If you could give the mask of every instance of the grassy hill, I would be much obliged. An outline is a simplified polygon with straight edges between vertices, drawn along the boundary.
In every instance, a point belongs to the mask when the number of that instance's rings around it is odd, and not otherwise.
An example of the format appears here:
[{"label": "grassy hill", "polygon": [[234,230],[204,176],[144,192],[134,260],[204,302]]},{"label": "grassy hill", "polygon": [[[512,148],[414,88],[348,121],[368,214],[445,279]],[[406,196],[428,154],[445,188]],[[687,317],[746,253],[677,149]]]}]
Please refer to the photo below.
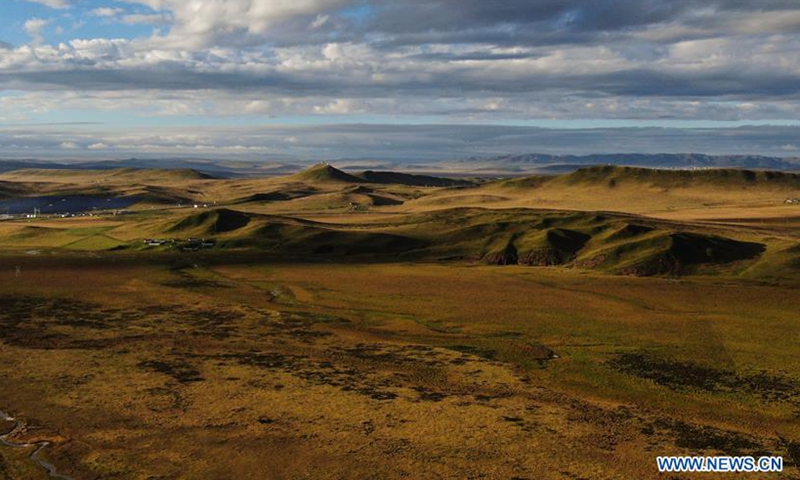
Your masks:
[{"label": "grassy hill", "polygon": [[[218,238],[218,249],[250,250],[293,257],[341,259],[352,256],[367,257],[372,261],[392,261],[398,259],[429,261],[464,261],[498,265],[517,265],[542,267],[561,266],[632,276],[681,275],[697,273],[736,274],[758,264],[767,251],[768,243],[737,231],[662,221],[621,214],[555,211],[466,209],[462,208],[405,216],[389,222],[341,224],[306,220],[289,216],[257,214],[222,208],[179,216],[166,223],[143,228],[149,236]],[[793,275],[800,272],[800,249],[786,251],[779,263]],[[772,263],[777,261],[773,256],[766,256]]]},{"label": "grassy hill", "polygon": [[326,183],[330,182],[341,183],[363,183],[362,179],[344,172],[326,163],[319,163],[296,174],[289,177],[289,180],[310,183]]},{"label": "grassy hill", "polygon": [[[318,164],[296,175],[281,178],[212,180],[192,170],[156,171],[126,169],[98,172],[72,172],[59,183],[38,183],[58,194],[91,192],[107,196],[137,195],[136,215],[119,220],[112,237],[140,250],[143,238],[217,238],[217,251],[232,249],[264,252],[268,254],[336,260],[352,256],[373,261],[413,260],[477,262],[494,265],[557,266],[639,276],[703,273],[734,275],[792,277],[800,268],[800,253],[790,249],[798,243],[790,214],[800,217],[800,208],[785,203],[800,183],[800,174],[727,169],[682,171],[603,166],[585,168],[571,174],[499,180],[480,184],[464,182],[452,186],[447,179],[390,172],[366,172],[353,176],[327,164]],[[43,235],[15,239],[32,247],[40,238],[47,247],[61,248],[59,229],[50,225]],[[779,212],[769,224],[731,216],[766,210]],[[24,188],[24,182],[0,182],[0,195]],[[698,215],[719,215],[720,220],[698,222],[690,217]],[[166,183],[137,183],[136,179],[174,179]],[[192,202],[213,206],[208,209],[185,209]],[[125,180],[98,183],[98,174]],[[40,173],[29,171],[14,174],[27,177]],[[445,186],[418,186],[428,182]]]},{"label": "grassy hill", "polygon": [[170,234],[180,233],[189,236],[204,236],[230,232],[244,228],[249,224],[253,216],[233,210],[227,209],[217,209],[189,215],[173,225],[166,230]]},{"label": "grassy hill", "polygon": [[719,188],[740,187],[754,187],[800,189],[800,174],[783,172],[739,169],[668,170],[613,166],[594,166],[585,168],[564,176],[558,180],[567,183],[584,183],[605,184],[612,187],[625,183],[670,188],[709,187]]},{"label": "grassy hill", "polygon": [[768,171],[725,169],[691,170],[661,170],[641,168],[608,166],[586,167],[570,174],[548,176],[540,175],[490,181],[476,186],[450,189],[440,189],[406,204],[409,210],[421,211],[459,207],[519,208],[546,208],[585,211],[614,211],[677,220],[717,220],[727,218],[777,218],[800,213],[795,206],[787,206],[786,199],[800,197],[800,174]]},{"label": "grassy hill", "polygon": [[150,169],[120,168],[105,170],[39,169],[25,169],[4,173],[1,177],[8,180],[21,181],[57,182],[61,183],[76,182],[87,182],[98,181],[120,183],[159,183],[178,182],[194,180],[209,180],[215,177],[192,169]]},{"label": "grassy hill", "polygon": [[22,196],[28,192],[24,185],[17,183],[12,182],[0,181],[0,199],[10,198],[15,197]]},{"label": "grassy hill", "polygon": [[356,176],[370,183],[388,184],[414,186],[429,187],[439,187],[462,186],[471,185],[472,182],[465,180],[461,180],[422,175],[388,171],[373,171],[369,170],[356,174]]}]

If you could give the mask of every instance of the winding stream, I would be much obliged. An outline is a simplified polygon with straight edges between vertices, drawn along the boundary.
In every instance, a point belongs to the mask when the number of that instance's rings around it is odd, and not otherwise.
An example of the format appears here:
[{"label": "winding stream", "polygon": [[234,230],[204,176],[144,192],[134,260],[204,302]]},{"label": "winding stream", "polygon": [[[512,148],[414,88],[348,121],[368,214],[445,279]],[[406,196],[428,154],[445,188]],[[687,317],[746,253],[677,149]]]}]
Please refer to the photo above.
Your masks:
[{"label": "winding stream", "polygon": [[29,458],[42,468],[47,471],[50,477],[63,480],[72,480],[72,477],[58,473],[57,468],[52,464],[40,458],[39,454],[50,445],[50,442],[45,441],[30,443],[17,443],[7,440],[18,432],[27,428],[26,423],[13,417],[0,410],[0,418],[6,421],[15,423],[13,429],[9,432],[0,436],[0,445],[13,448],[34,449]]}]

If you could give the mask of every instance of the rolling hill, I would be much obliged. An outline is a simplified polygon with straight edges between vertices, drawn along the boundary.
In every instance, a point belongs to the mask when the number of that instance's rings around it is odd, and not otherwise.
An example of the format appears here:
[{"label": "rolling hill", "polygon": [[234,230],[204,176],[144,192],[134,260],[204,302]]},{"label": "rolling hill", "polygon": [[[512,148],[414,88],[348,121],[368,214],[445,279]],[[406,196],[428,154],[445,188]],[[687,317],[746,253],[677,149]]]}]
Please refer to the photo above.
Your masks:
[{"label": "rolling hill", "polygon": [[191,169],[148,169],[122,168],[103,170],[54,169],[25,169],[8,172],[1,175],[3,179],[18,181],[31,181],[67,183],[72,182],[101,182],[126,183],[131,184],[179,182],[193,180],[210,180],[216,177]]},{"label": "rolling hill", "polygon": [[703,187],[718,188],[755,187],[800,190],[800,174],[774,171],[721,168],[717,169],[683,170],[656,169],[606,165],[580,168],[574,172],[555,176],[537,175],[499,181],[499,185],[522,188],[535,188],[547,183],[567,185],[581,184],[588,185],[614,187],[625,184],[641,187],[680,188]]},{"label": "rolling hill", "polygon": [[344,172],[326,163],[319,163],[300,172],[289,177],[291,180],[300,182],[311,183],[363,183],[362,179]]},{"label": "rolling hill", "polygon": [[583,183],[606,184],[612,187],[628,182],[642,186],[670,188],[707,187],[719,188],[754,187],[800,189],[800,174],[773,171],[721,168],[694,170],[671,170],[613,166],[594,166],[580,169],[561,178],[566,183]]},{"label": "rolling hill", "polygon": [[460,160],[459,164],[496,168],[506,168],[510,170],[529,168],[538,166],[551,168],[564,167],[578,168],[582,166],[599,165],[633,166],[655,168],[730,168],[766,169],[790,171],[800,169],[800,159],[752,155],[711,155],[691,153],[675,154],[630,154],[556,155],[534,154],[504,155],[489,157],[476,157]]},{"label": "rolling hill", "polygon": [[[352,256],[373,261],[411,260],[445,262],[464,261],[498,265],[517,265],[537,267],[563,266],[631,276],[681,275],[694,273],[700,269],[707,272],[732,272],[755,265],[767,250],[765,243],[744,239],[731,231],[612,213],[538,211],[525,209],[493,210],[461,208],[407,216],[394,222],[351,224],[338,224],[306,220],[296,217],[248,213],[227,208],[221,208],[188,214],[148,231],[148,235],[167,237],[212,237],[217,239],[219,250],[247,250],[293,258],[327,258],[339,260]],[[799,252],[786,258],[796,263]]]},{"label": "rolling hill", "polygon": [[471,181],[452,179],[430,176],[388,171],[374,171],[368,170],[354,175],[370,183],[389,184],[413,186],[430,187],[439,187],[464,186],[474,184]]},{"label": "rolling hill", "polygon": [[[295,258],[338,260],[351,257],[372,261],[417,260],[431,262],[467,261],[493,265],[556,266],[638,276],[691,274],[697,272],[735,273],[764,271],[760,264],[795,276],[800,255],[791,249],[798,243],[789,226],[755,225],[733,219],[728,212],[775,210],[786,216],[797,210],[784,199],[800,196],[800,174],[738,169],[711,169],[682,171],[596,165],[558,176],[532,176],[475,183],[385,171],[350,174],[327,164],[318,164],[300,173],[282,178],[216,180],[193,170],[119,170],[69,172],[29,170],[5,175],[0,194],[15,195],[26,185],[13,179],[54,178],[53,182],[38,183],[48,195],[68,193],[137,198],[136,214],[126,219],[115,237],[141,250],[144,238],[216,238],[215,251],[239,250]],[[696,221],[697,211],[724,219]],[[211,208],[186,209],[193,202]]]}]

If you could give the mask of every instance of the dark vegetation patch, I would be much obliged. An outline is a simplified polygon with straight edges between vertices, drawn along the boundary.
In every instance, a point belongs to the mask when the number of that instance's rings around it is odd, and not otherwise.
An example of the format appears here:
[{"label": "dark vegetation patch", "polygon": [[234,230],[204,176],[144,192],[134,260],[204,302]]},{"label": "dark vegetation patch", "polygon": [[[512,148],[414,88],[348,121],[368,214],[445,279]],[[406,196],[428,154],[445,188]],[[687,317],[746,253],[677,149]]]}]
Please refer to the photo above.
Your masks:
[{"label": "dark vegetation patch", "polygon": [[417,392],[417,400],[422,401],[438,402],[447,397],[445,393],[427,386],[429,379],[439,378],[440,368],[447,365],[448,355],[431,347],[416,345],[399,346],[379,344],[362,344],[355,347],[332,346],[328,348],[323,358],[275,352],[255,352],[233,353],[197,357],[202,359],[229,361],[271,371],[285,373],[304,380],[310,384],[334,387],[346,392],[351,392],[377,400],[386,401],[398,398],[397,389],[410,388]]},{"label": "dark vegetation patch", "polygon": [[742,433],[705,426],[692,425],[676,420],[665,420],[661,419],[653,423],[652,427],[654,433],[665,430],[675,437],[675,446],[697,452],[709,450],[723,452],[727,455],[737,456],[750,455],[758,456],[768,454],[761,443],[751,436]]},{"label": "dark vegetation patch", "polygon": [[189,408],[189,403],[181,392],[180,388],[164,386],[160,386],[146,389],[141,393],[140,403],[151,411],[160,413],[178,410],[185,412]]},{"label": "dark vegetation patch", "polygon": [[464,353],[486,359],[490,360],[494,360],[497,355],[497,351],[491,348],[474,346],[468,345],[451,345],[449,346],[445,346],[444,348],[462,353]]},{"label": "dark vegetation patch", "polygon": [[247,365],[270,370],[281,371],[302,379],[312,384],[335,387],[347,392],[354,392],[378,400],[393,400],[399,396],[387,389],[393,387],[392,379],[381,376],[373,372],[363,371],[344,365],[338,365],[328,361],[318,361],[306,356],[283,354],[274,352],[262,353],[249,352],[238,354],[234,353],[208,357],[218,359],[233,360],[242,365]]},{"label": "dark vegetation patch", "polygon": [[438,358],[440,354],[430,347],[419,345],[392,346],[380,344],[368,344],[360,343],[353,347],[343,347],[333,348],[334,352],[340,353],[352,358],[391,365],[395,365],[412,364],[416,366],[440,366],[444,364],[442,359]]},{"label": "dark vegetation patch", "polygon": [[318,321],[308,316],[304,316],[296,314],[289,314],[277,321],[270,321],[269,325],[273,330],[295,338],[306,341],[328,337],[334,334],[330,332],[314,328],[317,323],[323,323],[326,320]]},{"label": "dark vegetation patch", "polygon": [[763,372],[749,375],[740,375],[734,372],[714,368],[697,364],[655,357],[642,353],[622,353],[609,362],[610,366],[624,373],[653,381],[658,384],[677,391],[696,390],[727,393],[742,392],[758,397],[767,402],[794,401],[800,394],[800,388],[793,380]]},{"label": "dark vegetation patch", "polygon": [[422,401],[435,402],[439,402],[443,400],[448,397],[448,394],[438,391],[434,391],[427,388],[423,386],[418,386],[413,388],[419,395],[418,400]]},{"label": "dark vegetation patch", "polygon": [[205,288],[232,288],[230,285],[213,280],[200,278],[189,273],[184,270],[178,270],[176,274],[178,278],[161,283],[164,286],[174,288],[192,289]]},{"label": "dark vegetation patch", "polygon": [[[0,338],[5,344],[35,349],[82,349],[99,350],[152,338],[163,336],[162,325],[186,325],[191,335],[223,339],[230,337],[237,328],[236,322],[244,316],[241,312],[216,308],[194,309],[173,305],[148,305],[126,309],[104,308],[100,305],[70,298],[49,298],[27,295],[0,295]],[[135,324],[139,327],[160,327],[148,334],[124,331]]]},{"label": "dark vegetation patch", "polygon": [[48,298],[26,295],[0,295],[0,339],[8,344],[22,347],[46,349],[63,348],[80,348],[70,345],[71,336],[61,331],[53,331],[53,327],[71,327],[75,329],[105,330],[111,327],[113,321],[122,319],[118,310],[103,310],[99,305],[70,298]]},{"label": "dark vegetation patch", "polygon": [[800,466],[800,442],[791,441],[781,438],[781,440],[785,447],[787,451],[791,464],[797,467]]},{"label": "dark vegetation patch", "polygon": [[137,366],[147,371],[165,374],[171,377],[182,384],[205,381],[198,369],[181,359],[176,359],[167,361],[159,360],[152,360],[140,362]]},{"label": "dark vegetation patch", "polygon": [[4,458],[1,454],[0,457],[0,479],[5,480],[13,480],[13,478]]},{"label": "dark vegetation patch", "polygon": [[234,353],[221,355],[217,358],[229,359],[233,359],[242,365],[246,365],[269,369],[278,369],[291,370],[299,365],[302,361],[307,359],[308,357],[296,355],[287,355],[273,352],[269,353],[255,353],[249,352],[240,354]]},{"label": "dark vegetation patch", "polygon": [[3,295],[0,299],[2,306],[0,310],[0,322],[7,326],[23,327],[40,319],[44,318],[57,325],[103,329],[108,328],[104,321],[109,312],[103,311],[99,305],[70,298],[56,298],[52,299],[41,297],[23,295],[19,296]]},{"label": "dark vegetation patch", "polygon": [[245,317],[241,312],[234,311],[210,308],[212,309],[205,309],[191,310],[186,312],[185,322],[193,326],[193,335],[210,336],[216,339],[225,339],[230,337],[236,329],[235,322]]}]

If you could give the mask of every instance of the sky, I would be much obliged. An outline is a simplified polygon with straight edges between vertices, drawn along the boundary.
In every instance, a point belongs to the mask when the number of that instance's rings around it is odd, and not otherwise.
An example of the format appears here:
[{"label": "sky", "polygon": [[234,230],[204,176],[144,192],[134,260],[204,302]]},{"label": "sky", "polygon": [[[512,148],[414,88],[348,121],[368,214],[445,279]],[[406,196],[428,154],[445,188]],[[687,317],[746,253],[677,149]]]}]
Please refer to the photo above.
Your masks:
[{"label": "sky", "polygon": [[800,156],[800,2],[794,0],[33,0],[0,0],[0,158],[90,158],[163,157],[278,159],[380,158],[422,160],[523,153],[685,152]]}]

